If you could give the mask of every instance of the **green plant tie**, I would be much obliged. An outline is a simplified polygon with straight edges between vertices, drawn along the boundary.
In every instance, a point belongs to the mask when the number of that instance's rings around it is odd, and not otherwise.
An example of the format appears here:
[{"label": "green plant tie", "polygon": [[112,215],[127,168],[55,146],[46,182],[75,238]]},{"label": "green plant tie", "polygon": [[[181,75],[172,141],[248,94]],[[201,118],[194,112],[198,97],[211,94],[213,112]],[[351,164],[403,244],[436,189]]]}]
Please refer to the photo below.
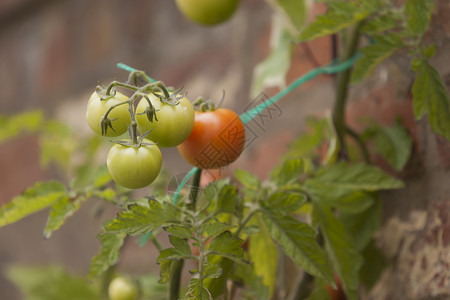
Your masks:
[{"label": "green plant tie", "polygon": [[[337,63],[334,61],[325,66],[314,69],[302,76],[298,78],[287,87],[271,98],[252,109],[244,113],[239,116],[244,125],[249,122],[257,116],[267,108],[275,103],[301,85],[321,74],[331,74],[338,73],[351,67],[360,58],[361,54],[359,52],[349,59],[341,63]],[[174,206],[177,202],[182,189],[190,178],[194,175],[198,168],[194,167],[187,173],[177,188],[172,201]],[[116,66],[131,73],[137,70],[123,63],[118,63]],[[140,238],[140,244],[144,245],[152,233],[148,233]],[[154,79],[146,75],[151,82],[155,82]]]}]

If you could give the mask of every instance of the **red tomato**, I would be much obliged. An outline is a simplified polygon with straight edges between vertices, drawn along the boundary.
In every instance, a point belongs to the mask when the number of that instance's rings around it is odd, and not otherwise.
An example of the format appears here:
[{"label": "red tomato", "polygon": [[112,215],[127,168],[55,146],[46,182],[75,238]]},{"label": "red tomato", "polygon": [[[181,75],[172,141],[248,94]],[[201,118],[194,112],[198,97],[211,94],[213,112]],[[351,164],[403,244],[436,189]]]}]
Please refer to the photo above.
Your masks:
[{"label": "red tomato", "polygon": [[177,148],[182,157],[191,164],[202,169],[217,169],[228,165],[236,160],[243,151],[245,143],[245,128],[238,115],[229,109],[220,108],[213,111],[203,112],[196,112],[194,126],[193,130],[189,137],[181,144]]}]

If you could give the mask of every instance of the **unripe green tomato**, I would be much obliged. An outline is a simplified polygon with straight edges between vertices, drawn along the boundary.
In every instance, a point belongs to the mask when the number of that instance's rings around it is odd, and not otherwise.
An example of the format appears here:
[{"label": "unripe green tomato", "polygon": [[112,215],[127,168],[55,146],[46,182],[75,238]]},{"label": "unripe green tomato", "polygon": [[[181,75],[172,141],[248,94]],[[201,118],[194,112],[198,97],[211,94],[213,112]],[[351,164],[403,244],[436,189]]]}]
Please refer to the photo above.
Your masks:
[{"label": "unripe green tomato", "polygon": [[129,280],[125,278],[121,277],[116,277],[116,278],[112,280],[108,288],[108,295],[110,300],[136,300],[138,297],[138,290],[135,284],[133,283]]},{"label": "unripe green tomato", "polygon": [[161,147],[174,147],[180,144],[188,138],[192,131],[194,126],[194,121],[195,115],[194,110],[189,100],[185,97],[181,98],[178,104],[174,106],[166,103],[162,103],[155,95],[148,95],[153,107],[157,110],[156,115],[157,120],[153,119],[153,122],[150,122],[146,114],[142,114],[149,105],[146,99],[141,99],[136,110],[136,119],[139,132],[143,134],[151,130],[147,137],[156,143]]},{"label": "unripe green tomato", "polygon": [[239,0],[176,0],[177,5],[181,12],[186,16],[192,20],[202,25],[210,26],[218,24],[223,22],[227,20],[232,16],[239,4]]},{"label": "unripe green tomato", "polygon": [[[135,189],[142,188],[149,185],[156,179],[160,172],[162,163],[162,156],[159,147],[156,145],[141,145],[140,147],[126,146],[119,144],[115,144],[108,153],[107,158],[107,168],[113,180],[122,186],[131,189]],[[144,138],[144,143],[151,143],[153,142]]]},{"label": "unripe green tomato", "polygon": [[[95,91],[91,96],[87,106],[86,117],[87,122],[91,129],[98,135],[102,135],[102,131],[100,123],[104,115],[109,108],[114,105],[128,100],[129,98],[125,95],[117,91],[115,96],[107,100],[101,100],[98,94]],[[129,106],[128,104],[124,104],[112,109],[108,116],[110,120],[117,119],[111,122],[114,130],[110,128],[107,129],[105,136],[112,137],[121,135],[127,131],[128,125],[132,121],[128,110]]]}]

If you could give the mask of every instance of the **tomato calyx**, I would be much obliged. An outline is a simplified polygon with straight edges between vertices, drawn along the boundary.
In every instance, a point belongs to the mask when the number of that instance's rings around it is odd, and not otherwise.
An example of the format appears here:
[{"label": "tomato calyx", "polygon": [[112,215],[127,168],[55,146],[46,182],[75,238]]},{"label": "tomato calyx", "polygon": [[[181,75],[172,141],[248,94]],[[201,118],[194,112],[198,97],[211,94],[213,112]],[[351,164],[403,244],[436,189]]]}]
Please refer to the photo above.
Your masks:
[{"label": "tomato calyx", "polygon": [[207,112],[216,110],[217,107],[220,107],[225,97],[225,92],[226,91],[222,90],[223,94],[222,93],[222,97],[219,101],[217,105],[210,99],[206,99],[203,97],[198,97],[193,103],[193,105],[196,111]]},{"label": "tomato calyx", "polygon": [[[148,146],[157,145],[157,143],[152,143],[144,142],[147,136],[153,129],[152,129],[136,138],[136,141],[131,140],[133,139],[121,140],[111,140],[111,142],[125,146],[130,146],[136,148],[138,148],[142,146]],[[129,127],[129,131],[131,130]]]},{"label": "tomato calyx", "polygon": [[103,117],[100,123],[102,136],[106,135],[107,133],[108,128],[109,128],[114,132],[116,132],[112,125],[112,122],[116,120],[117,120],[117,118],[111,119],[107,117]]},{"label": "tomato calyx", "polygon": [[[152,94],[159,99],[162,103],[174,106],[178,105],[181,99],[187,96],[187,91],[184,95],[180,94],[181,90],[185,87],[181,86],[180,88],[174,91],[171,91],[168,96],[161,92],[156,92],[152,91]],[[151,103],[148,104],[151,106]],[[148,102],[150,102],[149,99]]]}]

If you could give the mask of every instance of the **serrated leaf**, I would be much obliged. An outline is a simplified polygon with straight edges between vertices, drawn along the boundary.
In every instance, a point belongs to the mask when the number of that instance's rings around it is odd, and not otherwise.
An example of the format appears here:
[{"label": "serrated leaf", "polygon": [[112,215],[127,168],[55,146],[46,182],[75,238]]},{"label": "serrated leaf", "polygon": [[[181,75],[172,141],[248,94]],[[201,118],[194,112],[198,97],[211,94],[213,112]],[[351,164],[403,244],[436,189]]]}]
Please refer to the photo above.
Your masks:
[{"label": "serrated leaf", "polygon": [[203,270],[203,277],[206,278],[219,278],[222,274],[222,270],[220,266],[216,264],[212,264],[204,263]]},{"label": "serrated leaf", "polygon": [[218,196],[216,205],[215,210],[217,212],[235,213],[239,195],[236,187],[231,185],[225,185],[220,191]]},{"label": "serrated leaf", "polygon": [[402,125],[397,123],[392,127],[387,127],[375,126],[371,129],[374,130],[374,137],[375,145],[377,152],[381,154],[388,162],[392,166],[398,171],[402,170],[405,165],[408,161],[410,157],[412,150],[412,146],[413,142],[411,137],[406,129]]},{"label": "serrated leaf", "polygon": [[44,267],[12,267],[8,269],[7,274],[8,278],[18,286],[23,293],[24,299],[31,300],[58,300],[62,299],[93,300],[97,300],[101,298],[99,286],[96,284],[88,283],[83,276],[74,275],[69,273],[60,267],[54,266],[48,266]]},{"label": "serrated leaf", "polygon": [[372,194],[366,192],[360,191],[353,191],[348,193],[344,193],[342,196],[337,193],[337,197],[335,199],[333,196],[324,199],[320,199],[321,201],[325,200],[324,203],[338,209],[341,213],[356,214],[365,211],[372,206],[375,200]]},{"label": "serrated leaf", "polygon": [[256,276],[261,276],[263,284],[269,287],[269,294],[273,295],[277,279],[278,255],[278,247],[273,241],[267,228],[263,221],[258,216],[258,224],[260,228],[260,232],[250,236],[249,245],[249,250],[250,260],[253,264],[254,269]]},{"label": "serrated leaf", "polygon": [[300,176],[304,173],[304,166],[302,160],[299,158],[294,158],[283,162],[280,166],[274,169],[270,175],[271,180],[279,186],[288,184],[298,180]]},{"label": "serrated leaf", "polygon": [[386,260],[382,253],[376,246],[372,239],[363,251],[362,254],[364,258],[364,263],[360,271],[360,277],[362,282],[368,291],[373,287],[380,277],[383,271],[387,264]]},{"label": "serrated leaf", "polygon": [[406,16],[409,29],[415,35],[419,36],[423,34],[426,30],[430,21],[433,8],[434,4],[434,0],[407,0],[405,6],[405,10],[404,12]]},{"label": "serrated leaf", "polygon": [[401,17],[399,14],[389,11],[387,14],[375,16],[375,17],[369,20],[365,21],[364,25],[362,26],[361,31],[370,35],[379,34],[392,29],[396,28],[401,21]]},{"label": "serrated leaf", "polygon": [[258,189],[261,185],[260,181],[256,176],[249,172],[241,169],[237,169],[236,171],[235,169],[235,176],[238,181],[243,185],[248,188],[254,189]]},{"label": "serrated leaf", "polygon": [[170,234],[178,238],[183,239],[188,239],[192,238],[193,232],[193,228],[189,227],[191,226],[183,225],[170,225],[172,226],[163,227],[164,230]]},{"label": "serrated leaf", "polygon": [[44,232],[44,238],[49,238],[54,231],[58,229],[65,223],[66,219],[73,215],[79,209],[81,205],[86,199],[84,196],[80,196],[73,200],[72,200],[67,196],[62,197],[62,198],[52,205]]},{"label": "serrated leaf", "polygon": [[356,83],[368,77],[372,72],[375,67],[383,61],[390,56],[398,49],[403,46],[403,42],[400,36],[396,33],[383,34],[385,35],[375,37],[375,42],[365,47],[360,50],[363,55],[357,62],[354,67],[352,74],[352,82]]},{"label": "serrated leaf", "polygon": [[187,293],[188,297],[189,300],[212,300],[212,298],[209,292],[206,288],[202,287],[200,279],[195,277],[190,279],[189,284],[189,288]]},{"label": "serrated leaf", "polygon": [[390,189],[395,189],[404,187],[403,182],[386,174],[380,169],[376,167],[362,163],[351,165],[344,163],[340,163],[335,165],[320,169],[315,178],[306,180],[304,185],[318,186],[322,185],[322,188],[325,189],[329,187],[333,188],[349,190],[357,190],[372,191]]},{"label": "serrated leaf", "polygon": [[101,244],[100,250],[97,255],[92,258],[88,276],[89,279],[93,279],[99,277],[104,272],[112,266],[116,264],[119,259],[120,255],[120,250],[124,242],[126,235],[125,233],[107,233],[98,236]]},{"label": "serrated leaf", "polygon": [[276,210],[279,213],[284,214],[288,213],[292,213],[298,210],[302,205],[306,203],[307,200],[305,195],[299,192],[293,191],[279,191],[271,194],[267,200],[267,204],[272,210]]},{"label": "serrated leaf", "polygon": [[225,294],[227,287],[227,281],[229,280],[229,276],[234,267],[234,262],[226,258],[220,256],[216,256],[210,255],[212,256],[208,256],[208,263],[212,265],[216,265],[220,266],[221,272],[222,273],[219,277],[215,278],[206,278],[204,281],[204,286],[211,294],[214,299],[219,299],[219,296]]},{"label": "serrated leaf", "polygon": [[171,235],[170,234],[169,239],[170,243],[175,247],[171,248],[168,248],[161,251],[157,261],[160,263],[166,260],[176,260],[183,259],[192,258],[192,254],[188,243],[185,239],[181,239]]},{"label": "serrated leaf", "polygon": [[113,203],[115,203],[116,191],[112,189],[108,188],[109,189],[101,190],[94,190],[93,192],[93,196],[106,201]]},{"label": "serrated leaf", "polygon": [[335,217],[330,209],[314,201],[313,204],[313,217],[320,228],[325,241],[326,249],[334,269],[337,273],[342,282],[344,289],[349,300],[354,300],[358,299],[359,271],[362,265],[362,258],[355,246],[352,238],[347,232],[343,224]]},{"label": "serrated leaf", "polygon": [[263,219],[273,239],[279,244],[280,244],[286,254],[297,264],[310,274],[321,278],[327,282],[333,282],[333,274],[324,253],[316,241],[316,232],[307,224],[301,222],[290,216],[279,215],[270,211],[266,210],[263,215]]},{"label": "serrated leaf", "polygon": [[377,201],[373,202],[372,206],[364,211],[357,214],[341,213],[340,219],[349,233],[350,233],[353,238],[355,246],[358,251],[362,251],[368,243],[372,238],[375,231],[379,228],[381,221],[382,210],[382,206],[381,202],[378,198]]},{"label": "serrated leaf", "polygon": [[305,24],[307,15],[307,4],[305,0],[277,0],[275,1],[297,30],[298,32],[302,29]]},{"label": "serrated leaf", "polygon": [[308,26],[300,35],[300,39],[304,41],[336,33],[343,29],[355,24],[367,17],[374,8],[364,4],[359,1],[334,1],[329,3],[329,9],[326,14],[317,17],[315,21]]},{"label": "serrated leaf", "polygon": [[0,207],[0,227],[13,223],[31,214],[41,210],[60,200],[61,198],[66,197],[66,189],[64,185],[56,181],[51,181],[47,182],[37,182],[34,186],[29,188],[22,194],[14,198],[8,203]]},{"label": "serrated leaf", "polygon": [[243,250],[241,246],[243,242],[243,240],[232,236],[232,235],[228,230],[215,237],[207,246],[206,249],[209,254],[217,255],[225,257],[238,263],[247,263],[246,259],[245,259]]},{"label": "serrated leaf", "polygon": [[171,276],[171,271],[172,263],[175,261],[171,260],[164,260],[160,262],[159,261],[160,269],[160,279],[157,281],[160,283],[166,283],[170,280]]},{"label": "serrated leaf", "polygon": [[292,42],[294,38],[290,31],[277,15],[275,15],[272,25],[271,40],[271,52],[268,57],[254,68],[251,91],[251,95],[253,98],[260,94],[266,87],[276,87],[285,88],[285,78],[290,66],[292,49]]},{"label": "serrated leaf", "polygon": [[417,75],[412,88],[413,97],[414,113],[416,119],[420,119],[428,112],[429,123],[434,131],[450,140],[450,119],[448,97],[445,87],[438,73],[427,61],[421,60],[413,60],[413,69],[416,71]]},{"label": "serrated leaf", "polygon": [[153,231],[160,226],[164,224],[168,225],[171,224],[179,224],[181,217],[180,218],[181,213],[171,204],[167,202],[160,203],[156,200],[152,199],[148,201],[150,207],[146,207],[138,205],[133,205],[129,206],[128,211],[121,212],[104,230],[104,232],[124,232],[130,235],[143,235]]},{"label": "serrated leaf", "polygon": [[207,240],[235,227],[232,225],[221,222],[216,219],[211,219],[201,225],[201,231],[204,236],[204,239]]}]

